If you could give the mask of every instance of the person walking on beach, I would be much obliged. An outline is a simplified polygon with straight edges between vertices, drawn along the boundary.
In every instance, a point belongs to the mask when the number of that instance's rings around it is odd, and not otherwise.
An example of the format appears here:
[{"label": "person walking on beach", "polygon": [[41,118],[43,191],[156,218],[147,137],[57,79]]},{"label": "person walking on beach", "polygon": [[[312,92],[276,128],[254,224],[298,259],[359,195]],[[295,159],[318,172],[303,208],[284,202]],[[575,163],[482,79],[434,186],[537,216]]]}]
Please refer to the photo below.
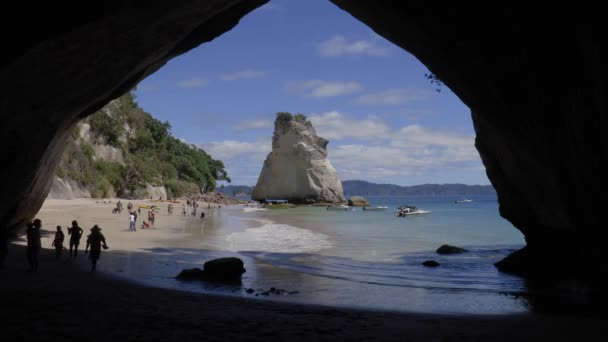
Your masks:
[{"label": "person walking on beach", "polygon": [[135,222],[135,212],[130,212],[129,219],[129,231],[136,231]]},{"label": "person walking on beach", "polygon": [[205,214],[202,210],[201,212],[201,217],[200,215],[201,222],[203,222],[205,215]]},{"label": "person walking on beach", "polygon": [[72,227],[68,228],[68,234],[71,235],[69,245],[69,253],[70,257],[75,258],[76,258],[77,254],[77,252],[80,240],[83,233],[83,229],[79,227],[77,221],[73,219],[72,223]]},{"label": "person walking on beach", "polygon": [[85,255],[87,254],[90,246],[90,253],[89,257],[92,263],[92,267],[91,272],[95,271],[97,262],[99,260],[101,252],[101,248],[107,249],[109,248],[106,243],[105,238],[101,232],[101,227],[100,229],[98,225],[94,225],[91,229],[91,234],[87,236],[87,241],[85,249]]},{"label": "person walking on beach", "polygon": [[28,271],[35,272],[38,268],[38,255],[41,248],[41,219],[35,219],[33,223],[28,224],[28,227],[26,231],[27,241],[27,256],[28,262],[30,267]]},{"label": "person walking on beach", "polygon": [[57,226],[55,236],[51,246],[55,247],[56,254],[56,258],[59,259],[63,250],[64,234],[61,226]]}]

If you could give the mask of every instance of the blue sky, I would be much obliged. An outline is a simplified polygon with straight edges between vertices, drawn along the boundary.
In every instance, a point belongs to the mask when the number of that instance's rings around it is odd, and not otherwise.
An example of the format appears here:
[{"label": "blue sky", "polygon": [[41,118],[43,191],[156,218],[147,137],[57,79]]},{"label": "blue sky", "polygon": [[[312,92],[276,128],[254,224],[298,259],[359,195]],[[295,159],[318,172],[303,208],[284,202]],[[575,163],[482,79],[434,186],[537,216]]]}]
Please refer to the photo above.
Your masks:
[{"label": "blue sky", "polygon": [[275,112],[305,113],[311,120],[319,135],[329,140],[328,151],[330,160],[343,180],[359,179],[373,182],[406,185],[433,183],[489,184],[478,153],[474,147],[474,133],[469,109],[444,85],[440,93],[424,76],[428,71],[416,58],[376,34],[370,29],[326,0],[294,1],[274,0],[246,16],[235,28],[214,40],[170,61],[161,69],[141,82],[135,93],[140,106],[160,120],[170,122],[174,136],[200,146],[217,159],[223,160],[235,184],[255,185],[265,157],[270,150]]}]

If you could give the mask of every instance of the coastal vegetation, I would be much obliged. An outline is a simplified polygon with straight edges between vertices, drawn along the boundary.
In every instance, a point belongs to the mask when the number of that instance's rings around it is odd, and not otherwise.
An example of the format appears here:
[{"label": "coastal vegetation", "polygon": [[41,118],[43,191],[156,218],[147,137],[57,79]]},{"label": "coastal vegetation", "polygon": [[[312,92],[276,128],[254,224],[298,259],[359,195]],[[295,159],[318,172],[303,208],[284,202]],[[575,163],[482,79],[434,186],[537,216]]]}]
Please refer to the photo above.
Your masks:
[{"label": "coastal vegetation", "polygon": [[129,197],[146,196],[145,192],[146,186],[165,187],[168,197],[175,197],[215,189],[217,180],[231,181],[222,162],[214,159],[202,149],[194,145],[186,143],[171,135],[171,123],[158,120],[138,106],[133,93],[127,93],[76,125],[69,139],[56,173],[58,177],[71,179],[90,190],[92,197],[107,197],[115,195]]}]

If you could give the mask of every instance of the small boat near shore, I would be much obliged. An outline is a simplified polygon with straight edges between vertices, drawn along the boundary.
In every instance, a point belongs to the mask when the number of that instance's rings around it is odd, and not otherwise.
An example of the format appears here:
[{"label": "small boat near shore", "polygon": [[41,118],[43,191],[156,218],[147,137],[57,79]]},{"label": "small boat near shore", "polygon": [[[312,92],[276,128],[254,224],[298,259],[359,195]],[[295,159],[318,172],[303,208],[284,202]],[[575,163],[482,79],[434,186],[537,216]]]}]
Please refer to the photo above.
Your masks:
[{"label": "small boat near shore", "polygon": [[384,211],[388,209],[388,207],[386,206],[365,206],[361,208],[363,209],[361,210],[366,211]]},{"label": "small boat near shore", "polygon": [[430,213],[430,211],[423,210],[418,208],[415,206],[406,204],[401,206],[395,211],[394,216],[399,217],[403,217],[412,215],[416,215]]},{"label": "small boat near shore", "polygon": [[349,211],[354,209],[344,204],[340,204],[342,205],[330,205],[326,207],[326,210],[335,211]]}]

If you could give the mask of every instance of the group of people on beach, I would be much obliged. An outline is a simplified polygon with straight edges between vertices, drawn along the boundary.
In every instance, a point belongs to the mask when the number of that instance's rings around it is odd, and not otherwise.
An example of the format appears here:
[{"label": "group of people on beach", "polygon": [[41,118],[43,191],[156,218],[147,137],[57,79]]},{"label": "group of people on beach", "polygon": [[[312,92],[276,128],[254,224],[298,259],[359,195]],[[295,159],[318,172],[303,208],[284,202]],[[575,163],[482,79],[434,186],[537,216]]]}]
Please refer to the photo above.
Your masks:
[{"label": "group of people on beach", "polygon": [[[142,221],[141,229],[145,229],[154,226],[156,215],[156,206],[151,206],[148,211],[148,221]],[[141,213],[141,207],[139,207],[137,211],[129,209],[129,230],[134,232],[137,230],[136,228],[138,213]]]},{"label": "group of people on beach", "polygon": [[[37,218],[31,222],[27,224],[26,234],[27,242],[26,253],[30,272],[35,272],[38,268],[38,256],[41,248],[42,226],[41,220]],[[98,225],[94,225],[90,230],[91,232],[87,237],[86,245],[84,253],[89,255],[92,265],[91,271],[95,271],[97,262],[100,257],[102,247],[105,249],[109,248],[101,231],[101,229]],[[75,259],[77,256],[79,244],[84,231],[78,224],[75,219],[67,229],[70,236],[69,245],[69,258]],[[61,226],[57,226],[52,245],[55,249],[56,258],[59,259],[64,249],[63,243],[66,238]]]}]

